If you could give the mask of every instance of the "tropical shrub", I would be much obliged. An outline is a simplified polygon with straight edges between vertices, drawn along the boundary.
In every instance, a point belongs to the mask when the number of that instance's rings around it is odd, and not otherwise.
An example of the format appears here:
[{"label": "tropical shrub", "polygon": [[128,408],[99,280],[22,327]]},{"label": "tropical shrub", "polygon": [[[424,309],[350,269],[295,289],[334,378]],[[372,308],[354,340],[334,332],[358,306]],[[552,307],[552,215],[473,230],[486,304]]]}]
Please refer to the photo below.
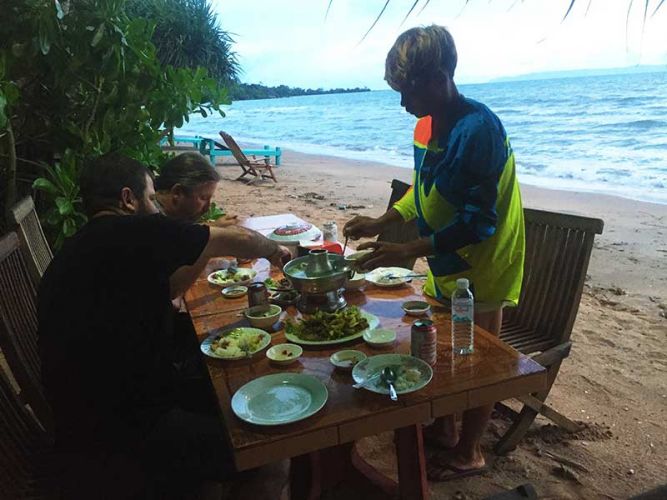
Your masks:
[{"label": "tropical shrub", "polygon": [[[0,28],[0,150],[3,162],[4,197],[6,204],[10,204],[16,192],[15,183],[30,183],[44,194],[43,200],[48,208],[42,220],[53,227],[57,246],[86,220],[81,211],[77,179],[82,164],[87,158],[111,151],[121,152],[156,168],[164,161],[159,143],[163,130],[181,126],[192,112],[202,113],[220,112],[219,105],[226,101],[226,93],[204,68],[189,69],[160,64],[152,39],[155,28],[155,21],[126,15],[126,0],[81,0],[68,4],[54,0],[28,0],[11,4],[16,23],[4,23]],[[12,148],[17,154],[10,158]],[[16,182],[11,173],[16,171]]]}]

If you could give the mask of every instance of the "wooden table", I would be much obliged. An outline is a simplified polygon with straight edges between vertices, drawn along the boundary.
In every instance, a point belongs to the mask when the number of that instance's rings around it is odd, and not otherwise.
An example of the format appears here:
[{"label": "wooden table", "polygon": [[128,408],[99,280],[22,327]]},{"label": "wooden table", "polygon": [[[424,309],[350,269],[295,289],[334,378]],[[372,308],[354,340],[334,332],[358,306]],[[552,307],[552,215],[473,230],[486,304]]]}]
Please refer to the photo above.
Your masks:
[{"label": "wooden table", "polygon": [[[428,487],[425,477],[420,425],[430,419],[541,390],[546,386],[546,373],[544,368],[477,326],[475,332],[474,354],[453,357],[450,342],[450,319],[448,310],[428,299],[433,305],[432,319],[438,328],[438,360],[431,383],[415,393],[400,396],[398,402],[393,402],[386,396],[352,388],[351,374],[334,370],[328,359],[333,352],[343,348],[354,348],[371,355],[391,352],[410,353],[410,328],[414,318],[405,315],[400,304],[407,300],[425,299],[419,286],[412,284],[395,289],[380,289],[369,284],[365,290],[346,293],[347,302],[380,317],[381,326],[396,330],[398,339],[393,346],[381,349],[370,348],[362,340],[323,349],[304,348],[304,354],[296,363],[283,367],[272,366],[262,351],[251,359],[233,362],[206,358],[206,362],[227,430],[237,468],[244,470],[291,457],[295,465],[304,464],[303,459],[307,454],[351,443],[361,438],[387,431],[395,431],[399,472],[398,492],[401,498],[428,498]],[[244,384],[258,377],[283,371],[302,372],[318,377],[327,387],[330,398],[320,412],[300,422],[276,427],[261,427],[245,423],[236,417],[231,408],[231,396]],[[249,325],[240,313],[247,305],[247,298],[223,299],[218,288],[200,278],[186,295],[186,300],[199,341],[225,328]],[[264,280],[270,273],[268,262],[260,258],[252,264],[258,272],[257,280]],[[282,320],[272,330],[272,345],[285,342]],[[289,307],[280,318],[301,316],[295,307]],[[299,485],[295,484],[292,496],[312,497],[312,491],[295,491]],[[274,269],[273,278],[282,277]]]}]

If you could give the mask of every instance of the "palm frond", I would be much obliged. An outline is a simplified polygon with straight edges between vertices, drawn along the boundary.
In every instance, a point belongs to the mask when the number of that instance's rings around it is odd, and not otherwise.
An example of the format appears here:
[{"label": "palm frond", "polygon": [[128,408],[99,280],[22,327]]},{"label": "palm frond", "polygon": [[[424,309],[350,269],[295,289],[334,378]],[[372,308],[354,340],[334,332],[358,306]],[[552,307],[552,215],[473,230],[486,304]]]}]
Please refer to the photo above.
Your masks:
[{"label": "palm frond", "polygon": [[324,20],[325,21],[326,21],[328,14],[330,10],[331,6],[333,2],[333,0],[329,0],[329,2],[325,13]]},{"label": "palm frond", "polygon": [[372,30],[379,20],[383,14],[390,1],[391,0],[386,0],[386,1],[382,9],[373,23],[365,34],[359,42],[358,45],[361,44]]},{"label": "palm frond", "polygon": [[[422,7],[417,15],[420,15],[425,9],[428,4],[429,4],[430,0],[426,0],[426,1],[423,7]],[[469,0],[466,0],[466,4],[467,4]]]},{"label": "palm frond", "polygon": [[413,4],[406,15],[402,21],[399,26],[402,26],[409,16],[419,2],[419,0],[415,0]]},{"label": "palm frond", "polygon": [[628,39],[629,27],[629,21],[631,9],[634,2],[634,0],[630,0],[629,2],[628,9],[626,17],[626,51],[629,45]]},{"label": "palm frond", "polygon": [[567,18],[571,11],[576,1],[577,0],[571,0],[570,4],[562,20],[563,21]]},{"label": "palm frond", "polygon": [[592,2],[592,0],[589,0],[585,13],[585,17],[586,17],[590,9]]}]

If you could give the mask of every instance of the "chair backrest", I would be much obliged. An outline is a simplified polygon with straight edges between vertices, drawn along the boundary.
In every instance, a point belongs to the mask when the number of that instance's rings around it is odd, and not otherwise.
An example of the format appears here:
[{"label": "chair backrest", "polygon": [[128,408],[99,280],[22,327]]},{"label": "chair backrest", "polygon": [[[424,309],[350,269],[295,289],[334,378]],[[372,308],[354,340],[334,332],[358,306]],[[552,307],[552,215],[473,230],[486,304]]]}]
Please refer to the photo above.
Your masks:
[{"label": "chair backrest", "polygon": [[595,235],[603,233],[603,220],[592,218],[525,208],[524,212],[526,232],[526,246],[523,284],[518,308],[505,310],[501,338],[520,351],[527,354],[545,350],[568,341],[578,310]]},{"label": "chair backrest", "polygon": [[239,164],[245,167],[250,167],[250,162],[236,142],[232,137],[232,136],[223,131],[220,131],[219,134]]},{"label": "chair backrest", "polygon": [[16,233],[10,233],[0,239],[0,346],[22,392],[23,399],[30,405],[45,429],[49,430],[53,427],[50,407],[46,401],[41,383],[41,364],[39,354],[37,332],[36,289],[30,277],[22,255],[19,249],[19,242]]},{"label": "chair backrest", "polygon": [[30,274],[35,284],[38,284],[41,278],[52,259],[53,255],[45,236],[35,209],[33,199],[29,196],[27,196],[10,209],[11,218],[10,223],[16,227],[16,230],[21,240],[21,247],[30,270]]},{"label": "chair backrest", "polygon": [[0,364],[0,437],[0,498],[28,498],[32,492],[34,456],[37,451],[47,446],[49,441],[46,434],[39,426],[20,400],[3,369]]},{"label": "chair backrest", "polygon": [[[418,229],[415,220],[407,222],[401,222],[388,225],[383,230],[378,236],[377,240],[395,243],[403,243],[413,241],[419,237]],[[390,208],[405,195],[410,188],[410,185],[396,179],[391,182],[392,191],[388,205],[388,209]],[[397,264],[402,268],[413,269],[416,259],[409,259],[405,261]]]}]

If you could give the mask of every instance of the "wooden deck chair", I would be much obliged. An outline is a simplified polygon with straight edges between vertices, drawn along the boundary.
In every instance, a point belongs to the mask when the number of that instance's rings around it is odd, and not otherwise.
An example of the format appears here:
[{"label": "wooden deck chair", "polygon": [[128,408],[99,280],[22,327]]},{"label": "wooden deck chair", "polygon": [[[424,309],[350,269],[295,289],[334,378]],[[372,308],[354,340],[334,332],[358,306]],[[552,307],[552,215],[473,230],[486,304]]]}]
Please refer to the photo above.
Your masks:
[{"label": "wooden deck chair", "polygon": [[249,185],[264,178],[270,178],[277,183],[277,180],[273,172],[273,167],[268,158],[262,160],[248,159],[236,142],[230,135],[223,131],[218,132],[225,143],[232,153],[234,157],[241,167],[244,173],[235,180],[240,180],[249,175],[255,177],[248,180]]},{"label": "wooden deck chair", "polygon": [[39,460],[47,457],[50,449],[51,438],[39,425],[17,394],[2,366],[0,366],[0,437],[0,498],[14,499],[33,498],[56,498],[53,494],[53,477],[45,467],[47,460]]},{"label": "wooden deck chair", "polygon": [[[406,222],[402,222],[396,223],[386,226],[378,236],[377,241],[385,241],[395,243],[405,243],[417,239],[419,235],[415,221]],[[390,198],[387,209],[389,209],[407,193],[411,186],[399,180],[393,179],[391,185],[392,189]],[[402,262],[397,262],[396,265],[403,268],[412,269],[417,259],[413,258]]]},{"label": "wooden deck chair", "polygon": [[41,364],[38,348],[36,298],[36,288],[30,276],[19,247],[19,240],[16,234],[12,232],[0,239],[0,347],[21,391],[21,397],[31,408],[45,429],[50,431],[53,425],[51,409],[45,397],[41,381]]},{"label": "wooden deck chair", "polygon": [[35,287],[40,283],[41,278],[53,257],[52,253],[43,231],[36,212],[33,199],[28,195],[10,209],[10,225],[14,225],[21,242],[21,249]]},{"label": "wooden deck chair", "polygon": [[514,415],[513,424],[496,446],[496,452],[501,455],[515,448],[539,413],[571,431],[578,427],[574,423],[544,403],[556,378],[562,362],[569,354],[571,346],[570,338],[579,307],[595,235],[602,234],[604,223],[599,219],[525,208],[526,245],[523,284],[518,308],[505,310],[500,338],[519,351],[529,355],[548,370],[547,386],[544,391],[519,398],[524,405],[520,412]]}]

